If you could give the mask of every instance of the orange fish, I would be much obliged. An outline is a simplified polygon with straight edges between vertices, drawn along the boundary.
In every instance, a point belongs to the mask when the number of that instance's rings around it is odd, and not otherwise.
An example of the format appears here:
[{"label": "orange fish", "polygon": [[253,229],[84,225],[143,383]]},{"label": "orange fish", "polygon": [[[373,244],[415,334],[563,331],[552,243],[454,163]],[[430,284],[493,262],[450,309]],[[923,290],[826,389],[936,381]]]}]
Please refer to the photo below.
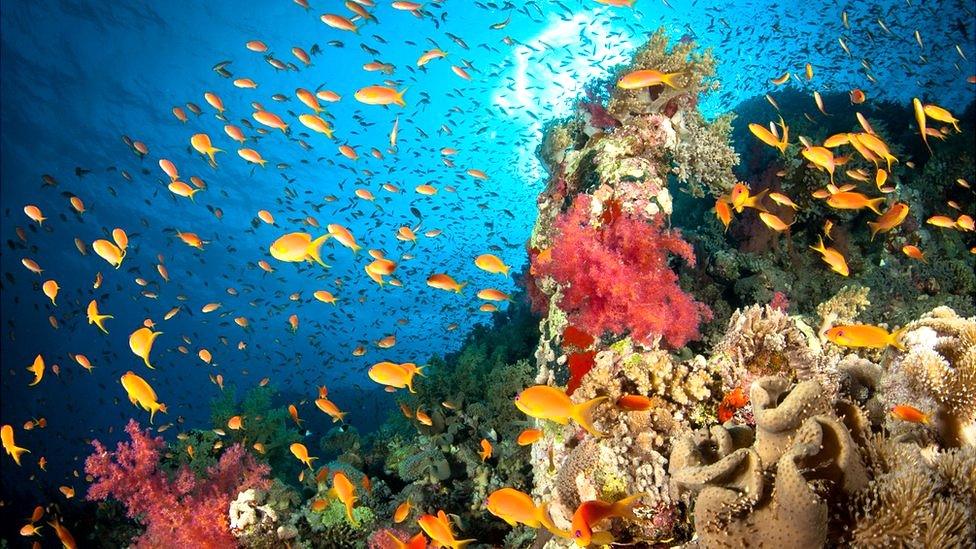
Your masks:
[{"label": "orange fish", "polygon": [[832,270],[843,276],[849,276],[849,268],[843,255],[834,248],[824,247],[823,237],[819,237],[818,245],[809,247],[820,253],[824,262],[830,266]]},{"label": "orange fish", "polygon": [[745,208],[750,208],[757,209],[761,211],[766,211],[761,203],[762,199],[767,193],[769,189],[764,189],[755,195],[751,195],[749,187],[743,183],[737,183],[733,188],[730,195],[731,204],[736,213],[742,213]]},{"label": "orange fish", "polygon": [[459,283],[455,281],[452,277],[446,274],[439,273],[430,276],[427,280],[427,285],[434,288],[461,293],[467,282]]},{"label": "orange fish", "polygon": [[909,206],[904,203],[895,203],[883,214],[874,222],[868,222],[867,224],[871,230],[871,240],[873,240],[877,233],[885,233],[899,226],[906,218],[909,212]]},{"label": "orange fish", "polygon": [[21,455],[24,453],[30,453],[30,451],[25,448],[19,447],[15,444],[13,426],[6,424],[0,427],[0,441],[5,452],[10,455],[17,465],[21,466]]},{"label": "orange fish", "polygon": [[604,396],[595,398],[580,404],[574,404],[565,392],[557,388],[545,385],[536,385],[523,390],[515,399],[515,404],[517,408],[528,416],[539,419],[547,419],[565,425],[572,419],[578,423],[581,427],[594,436],[600,437],[605,436],[594,427],[592,415],[594,408],[609,398]]},{"label": "orange fish", "polygon": [[902,252],[907,256],[913,259],[925,262],[924,254],[921,249],[916,246],[912,245],[906,245],[902,247]]},{"label": "orange fish", "polygon": [[525,446],[533,444],[541,438],[544,432],[538,429],[525,429],[517,436],[517,444],[520,446]]},{"label": "orange fish", "polygon": [[894,405],[891,411],[892,416],[900,420],[913,423],[920,423],[928,425],[930,422],[929,416],[915,407],[905,404]]},{"label": "orange fish", "polygon": [[454,535],[452,526],[447,516],[443,510],[439,510],[436,516],[427,514],[422,516],[418,519],[418,524],[421,528],[435,543],[442,547],[446,547],[452,549],[460,549],[477,540],[471,539],[457,540]]},{"label": "orange fish", "polygon": [[343,472],[339,471],[333,475],[333,486],[329,494],[336,497],[344,504],[348,521],[354,526],[358,526],[358,522],[353,515],[353,506],[357,499],[355,486]]},{"label": "orange fish", "polygon": [[480,442],[481,449],[479,455],[482,461],[483,462],[490,458],[493,452],[493,448],[490,442],[486,439],[482,439]]},{"label": "orange fish", "polygon": [[632,520],[639,520],[634,514],[633,509],[645,494],[639,493],[612,503],[596,500],[582,502],[575,512],[572,519],[572,536],[577,546],[586,548],[592,544],[604,545],[613,543],[614,539],[609,531],[594,532],[591,528],[600,522],[612,517],[620,517]]},{"label": "orange fish", "polygon": [[403,107],[407,106],[403,97],[406,88],[400,91],[384,86],[368,86],[358,90],[354,95],[356,100],[369,105],[387,105],[394,104]]},{"label": "orange fish", "polygon": [[404,521],[409,515],[411,508],[411,504],[409,499],[400,504],[396,509],[393,516],[393,521],[398,524]]},{"label": "orange fish", "polygon": [[312,469],[312,461],[318,459],[317,457],[310,457],[308,454],[308,450],[303,443],[294,443],[290,445],[290,450],[294,457]]},{"label": "orange fish", "polygon": [[500,518],[513,527],[523,524],[531,528],[536,528],[544,527],[555,534],[564,538],[569,537],[568,532],[558,530],[552,522],[546,504],[536,505],[529,495],[510,487],[506,487],[493,492],[487,497],[486,508],[490,513]]},{"label": "orange fish", "polygon": [[869,199],[865,194],[854,192],[847,192],[837,192],[832,194],[826,201],[829,206],[838,209],[847,209],[856,210],[867,207],[877,214],[882,215],[878,207],[885,202],[883,197]]},{"label": "orange fish", "polygon": [[675,89],[679,88],[674,80],[684,73],[668,73],[666,74],[656,70],[637,70],[624,75],[617,83],[618,88],[630,90],[645,88],[651,86],[666,85]]},{"label": "orange fish", "polygon": [[733,215],[730,202],[728,197],[722,196],[717,199],[715,205],[714,209],[716,216],[722,223],[727,231],[733,218]]},{"label": "orange fish", "polygon": [[631,411],[645,411],[651,409],[654,405],[653,401],[646,396],[642,395],[625,394],[620,396],[616,402],[616,406],[622,410]]},{"label": "orange fish", "polygon": [[825,334],[828,340],[838,345],[855,348],[871,348],[882,349],[890,345],[902,351],[906,350],[900,340],[904,327],[891,333],[879,326],[857,324],[859,325],[847,325],[835,326],[827,330]]}]

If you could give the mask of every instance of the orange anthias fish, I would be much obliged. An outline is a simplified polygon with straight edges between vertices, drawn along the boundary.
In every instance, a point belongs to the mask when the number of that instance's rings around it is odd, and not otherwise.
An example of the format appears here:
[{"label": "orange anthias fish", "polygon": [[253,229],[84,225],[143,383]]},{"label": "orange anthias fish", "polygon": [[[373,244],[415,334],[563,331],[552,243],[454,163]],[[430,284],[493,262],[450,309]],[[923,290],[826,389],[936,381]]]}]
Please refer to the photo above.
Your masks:
[{"label": "orange anthias fish", "polygon": [[856,210],[865,208],[869,208],[876,214],[881,215],[880,206],[885,202],[883,197],[869,199],[865,194],[849,191],[847,192],[837,192],[830,195],[826,202],[830,206],[837,209],[843,209]]},{"label": "orange anthias fish", "polygon": [[655,70],[637,70],[624,75],[617,83],[618,88],[630,90],[645,88],[651,86],[666,85],[674,89],[678,87],[674,80],[684,73],[670,73],[666,74]]},{"label": "orange anthias fish", "polygon": [[315,401],[316,406],[323,412],[329,415],[333,419],[333,423],[343,421],[344,423],[344,418],[347,414],[347,412],[342,412],[338,407],[338,406],[331,401],[325,398],[320,398]]},{"label": "orange anthias fish", "polygon": [[427,280],[427,285],[434,288],[461,293],[464,287],[468,284],[467,282],[459,283],[450,276],[446,274],[439,273],[430,276]]},{"label": "orange anthias fish", "polygon": [[891,412],[892,416],[900,420],[913,423],[929,424],[930,422],[929,416],[917,408],[906,404],[900,404],[892,407]]},{"label": "orange anthias fish", "polygon": [[19,466],[21,465],[21,457],[23,453],[30,453],[29,449],[19,447],[15,444],[13,426],[6,424],[0,427],[0,441],[5,452],[12,457],[15,463]]},{"label": "orange anthias fish", "polygon": [[556,528],[552,522],[546,505],[536,505],[529,495],[513,488],[506,487],[493,492],[487,497],[486,507],[490,513],[500,518],[513,527],[522,524],[532,528],[544,527],[558,536],[565,538],[569,537],[569,533]]},{"label": "orange anthias fish", "polygon": [[820,253],[824,262],[828,264],[832,270],[843,276],[849,276],[849,268],[843,255],[834,248],[825,247],[822,236],[821,236],[817,245],[809,247]]},{"label": "orange anthias fish", "polygon": [[885,233],[899,226],[906,219],[909,212],[909,206],[904,203],[895,203],[883,214],[874,222],[867,223],[871,231],[871,236],[872,242],[877,233]]},{"label": "orange anthias fish", "polygon": [[340,471],[333,474],[333,486],[329,493],[331,495],[338,498],[340,502],[344,504],[348,521],[354,526],[358,526],[358,522],[353,515],[353,508],[354,504],[357,500],[355,486],[343,472]]},{"label": "orange anthias fish", "polygon": [[158,402],[158,397],[146,380],[137,375],[133,371],[128,371],[121,377],[120,381],[128,396],[131,403],[150,412],[150,423],[153,423],[155,412],[160,411],[167,414],[167,409],[165,404]]},{"label": "orange anthias fish", "polygon": [[362,103],[370,105],[387,105],[394,104],[403,107],[407,106],[403,96],[406,91],[406,88],[400,91],[384,86],[368,86],[358,90],[354,95],[355,99]]},{"label": "orange anthias fish", "polygon": [[601,437],[605,435],[598,431],[593,424],[592,413],[595,407],[609,398],[604,396],[595,398],[580,404],[574,404],[565,392],[557,388],[545,385],[537,385],[523,390],[515,399],[515,404],[517,408],[528,416],[539,419],[547,419],[565,425],[572,419],[578,423],[581,427],[594,436]]},{"label": "orange anthias fish", "polygon": [[154,369],[149,360],[150,353],[155,340],[163,332],[156,332],[147,327],[143,327],[136,330],[130,334],[129,341],[130,350],[137,356],[143,359],[146,366],[151,369]]},{"label": "orange anthias fish", "polygon": [[871,325],[843,325],[833,327],[827,330],[825,334],[828,340],[838,345],[857,348],[875,348],[882,349],[890,345],[901,351],[906,350],[900,342],[900,338],[903,332],[903,328],[890,333],[883,328]]},{"label": "orange anthias fish", "polygon": [[628,411],[645,411],[654,407],[654,401],[648,397],[643,395],[624,394],[620,396],[616,402],[616,406],[620,409]]},{"label": "orange anthias fish", "polygon": [[614,543],[614,539],[610,531],[593,532],[593,526],[606,519],[613,517],[620,517],[632,520],[638,520],[633,512],[633,508],[645,494],[639,493],[612,503],[605,502],[600,500],[593,500],[582,502],[573,515],[571,533],[576,545],[580,547],[587,547],[592,544],[603,545]]},{"label": "orange anthias fish", "polygon": [[508,276],[510,267],[504,264],[500,258],[492,254],[482,254],[475,258],[474,264],[480,269],[490,273],[496,273]]},{"label": "orange anthias fish", "polygon": [[327,234],[313,240],[310,234],[299,232],[286,234],[279,238],[271,245],[269,250],[272,257],[280,261],[289,262],[301,262],[313,260],[324,267],[329,267],[321,260],[321,245],[331,236]]},{"label": "orange anthias fish", "polygon": [[717,198],[714,209],[716,216],[724,226],[726,231],[727,231],[733,218],[733,216],[730,199],[725,196]]},{"label": "orange anthias fish", "polygon": [[520,446],[525,446],[530,445],[538,441],[542,437],[543,433],[540,429],[525,429],[517,436],[517,444]]},{"label": "orange anthias fish", "polygon": [[480,443],[481,449],[479,453],[482,463],[488,459],[492,457],[493,449],[491,443],[486,439],[482,439]]},{"label": "orange anthias fish", "polygon": [[309,457],[308,450],[304,444],[300,443],[294,443],[289,446],[291,452],[294,457],[306,465],[310,469],[312,469],[312,461],[318,459],[317,457]]},{"label": "orange anthias fish", "polygon": [[730,194],[730,199],[733,209],[738,213],[742,213],[745,208],[752,208],[762,211],[766,211],[761,202],[764,196],[768,193],[768,189],[764,189],[755,195],[750,195],[750,190],[748,186],[743,183],[737,183],[733,188]]},{"label": "orange anthias fish", "polygon": [[419,367],[412,363],[407,363],[399,364],[387,361],[374,364],[368,371],[368,376],[375,382],[388,387],[397,388],[407,388],[411,393],[415,393],[412,385],[414,376],[418,374],[423,376],[423,366]]},{"label": "orange anthias fish", "polygon": [[447,516],[443,510],[439,510],[436,516],[428,514],[421,516],[418,520],[418,524],[425,534],[430,537],[432,541],[442,547],[446,547],[452,549],[460,549],[477,540],[471,539],[457,540],[454,535],[452,526]]}]

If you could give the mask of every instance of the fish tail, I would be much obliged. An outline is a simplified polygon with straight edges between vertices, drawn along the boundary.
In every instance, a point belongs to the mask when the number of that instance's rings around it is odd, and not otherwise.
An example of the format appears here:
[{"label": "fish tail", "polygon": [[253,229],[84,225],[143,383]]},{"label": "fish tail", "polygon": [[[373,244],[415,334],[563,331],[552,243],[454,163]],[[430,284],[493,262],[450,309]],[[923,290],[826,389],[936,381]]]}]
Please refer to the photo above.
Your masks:
[{"label": "fish tail", "polygon": [[145,358],[144,356],[144,362],[146,366],[150,369],[156,369],[149,363],[148,354]]},{"label": "fish tail", "polygon": [[867,207],[877,214],[881,216],[881,212],[879,208],[885,201],[884,197],[877,197],[879,198],[872,199],[867,201]]},{"label": "fish tail", "polygon": [[150,413],[150,423],[153,424],[154,418],[155,413],[159,410],[160,410],[161,406],[159,403],[153,403],[148,406]]},{"label": "fish tail", "polygon": [[329,268],[330,267],[321,260],[321,247],[330,235],[326,234],[311,242],[307,249],[307,255],[325,268]]},{"label": "fish tail", "polygon": [[358,527],[359,525],[358,521],[354,517],[352,511],[352,503],[345,506],[347,519],[354,527]]},{"label": "fish tail", "polygon": [[880,229],[880,223],[874,222],[868,222],[867,224],[869,227],[871,231],[871,241],[873,241],[877,233]]},{"label": "fish tail", "polygon": [[537,511],[538,516],[537,519],[541,525],[554,535],[566,539],[570,538],[570,532],[558,529],[554,524],[551,518],[547,504],[544,503],[538,506]]},{"label": "fish tail", "polygon": [[810,248],[822,254],[826,253],[826,249],[824,245],[823,238],[822,236],[818,235],[818,240],[819,238],[818,244],[815,246],[810,246]]},{"label": "fish tail", "polygon": [[419,366],[415,367],[415,374],[421,375],[422,377],[426,377],[423,371],[426,366]]},{"label": "fish tail", "polygon": [[468,285],[468,281],[460,283],[455,291],[456,293],[461,294],[464,288],[464,287]]},{"label": "fish tail", "polygon": [[394,103],[402,107],[406,107],[406,103],[404,99],[404,95],[408,89],[408,87],[406,87],[395,95]]},{"label": "fish tail", "polygon": [[907,351],[904,345],[901,341],[901,338],[908,326],[905,326],[891,333],[890,337],[889,344],[894,347],[898,350],[903,352]]},{"label": "fish tail", "polygon": [[19,467],[21,464],[20,460],[23,453],[31,453],[28,449],[16,446],[12,446],[8,451],[15,462]]},{"label": "fish tail", "polygon": [[593,424],[593,419],[592,414],[595,407],[609,399],[605,396],[601,396],[574,406],[571,413],[571,417],[582,427],[591,434],[597,437],[603,437],[605,434],[597,430]]},{"label": "fish tail", "polygon": [[671,73],[661,76],[661,82],[666,85],[672,88],[677,89],[678,87],[673,79],[683,75],[679,72]]},{"label": "fish tail", "polygon": [[639,502],[639,500],[647,494],[643,493],[638,493],[618,501],[613,504],[615,515],[632,520],[638,520],[638,517],[634,513],[633,509]]},{"label": "fish tail", "polygon": [[767,188],[761,191],[747,200],[746,206],[765,212],[767,210],[762,206],[761,201],[766,195],[770,190]]}]

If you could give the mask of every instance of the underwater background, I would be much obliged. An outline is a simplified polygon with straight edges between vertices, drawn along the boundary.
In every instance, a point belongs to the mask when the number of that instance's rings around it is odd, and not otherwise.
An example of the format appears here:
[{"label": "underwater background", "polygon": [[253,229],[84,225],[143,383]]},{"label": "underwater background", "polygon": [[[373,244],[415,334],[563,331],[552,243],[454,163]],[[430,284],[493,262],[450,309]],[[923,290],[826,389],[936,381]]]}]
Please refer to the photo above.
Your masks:
[{"label": "underwater background", "polygon": [[[976,269],[974,125],[976,14],[968,1],[826,3],[669,1],[361,2],[276,0],[263,2],[3,2],[0,6],[2,313],[0,423],[11,426],[0,459],[0,543],[4,546],[398,547],[420,531],[502,548],[594,544],[740,546],[772,539],[790,546],[972,545],[976,429]],[[732,491],[748,502],[723,500],[721,467],[774,469],[793,441],[819,437],[850,451],[809,458],[798,469],[847,473],[808,481],[823,506],[767,517],[771,487],[748,475]],[[525,388],[556,387],[573,406],[572,415],[549,400],[530,414],[512,402]],[[534,496],[524,519],[499,510],[488,498],[506,487]],[[771,434],[761,418],[790,395],[797,399],[795,424]],[[324,241],[320,264],[278,240],[294,232]],[[674,86],[656,79],[630,90],[616,83],[638,69],[679,75]],[[850,341],[829,330],[852,325],[877,327],[893,340]],[[906,492],[907,524],[877,519]],[[382,362],[417,392],[369,375]],[[122,375],[132,371],[155,395],[140,401]],[[878,134],[895,161],[850,137]],[[219,149],[211,163],[190,138],[202,133]],[[843,257],[845,274],[821,258],[817,242]],[[355,97],[366,86],[382,86],[378,106]],[[645,493],[638,511],[610,504]],[[103,332],[89,320],[92,301],[106,318]],[[880,202],[860,204],[843,183]],[[578,520],[600,534],[582,543]],[[246,148],[260,155],[262,166],[239,155]],[[335,474],[352,483],[353,504]],[[599,412],[575,408],[598,398]],[[724,504],[746,519],[725,519]],[[295,444],[317,459],[305,465]],[[399,106],[387,90],[404,91]]]}]

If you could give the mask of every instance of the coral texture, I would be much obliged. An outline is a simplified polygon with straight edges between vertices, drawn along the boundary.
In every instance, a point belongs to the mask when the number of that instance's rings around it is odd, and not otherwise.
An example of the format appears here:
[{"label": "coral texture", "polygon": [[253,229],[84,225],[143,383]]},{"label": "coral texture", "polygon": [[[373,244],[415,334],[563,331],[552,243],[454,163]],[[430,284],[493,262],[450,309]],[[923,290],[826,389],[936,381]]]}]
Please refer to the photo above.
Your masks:
[{"label": "coral texture", "polygon": [[572,324],[586,326],[595,333],[631,334],[636,340],[649,343],[660,337],[669,346],[677,348],[698,336],[700,320],[710,318],[710,310],[679,288],[677,275],[669,267],[669,256],[674,253],[693,266],[696,261],[691,246],[682,240],[679,232],[665,229],[659,217],[649,223],[624,214],[605,216],[601,225],[595,225],[591,217],[591,197],[582,194],[574,200],[572,208],[556,222],[558,236],[551,252],[551,261],[538,267],[539,274],[552,276],[563,288],[563,295],[559,304],[567,313]]},{"label": "coral texture", "polygon": [[85,472],[94,478],[87,495],[88,499],[96,501],[112,497],[125,505],[129,516],[145,525],[147,530],[134,542],[137,547],[227,547],[236,544],[230,531],[228,509],[238,493],[249,488],[266,488],[269,483],[266,477],[269,471],[267,466],[257,464],[238,444],[226,449],[215,466],[208,469],[205,478],[197,478],[188,467],[181,467],[172,475],[160,467],[160,450],[165,446],[162,437],[151,437],[147,431],[142,431],[134,420],[130,420],[125,429],[131,442],[120,442],[114,452],[110,452],[97,440],[93,441],[94,451],[85,461]]}]

